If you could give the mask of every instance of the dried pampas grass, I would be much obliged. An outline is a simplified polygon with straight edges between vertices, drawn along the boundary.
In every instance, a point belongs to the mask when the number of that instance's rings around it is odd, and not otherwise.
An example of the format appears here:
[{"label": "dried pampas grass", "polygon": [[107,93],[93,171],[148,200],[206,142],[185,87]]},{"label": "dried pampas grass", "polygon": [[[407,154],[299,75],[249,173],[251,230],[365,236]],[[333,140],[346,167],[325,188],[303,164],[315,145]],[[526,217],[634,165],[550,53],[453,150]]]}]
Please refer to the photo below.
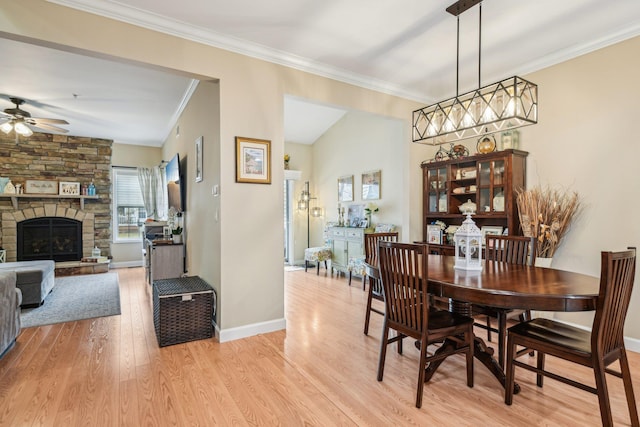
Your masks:
[{"label": "dried pampas grass", "polygon": [[580,208],[580,202],[578,194],[573,191],[562,191],[545,187],[537,186],[531,189],[517,191],[517,203],[521,225],[524,236],[537,238],[537,257],[552,257],[559,246],[562,238],[568,232],[570,225]]}]

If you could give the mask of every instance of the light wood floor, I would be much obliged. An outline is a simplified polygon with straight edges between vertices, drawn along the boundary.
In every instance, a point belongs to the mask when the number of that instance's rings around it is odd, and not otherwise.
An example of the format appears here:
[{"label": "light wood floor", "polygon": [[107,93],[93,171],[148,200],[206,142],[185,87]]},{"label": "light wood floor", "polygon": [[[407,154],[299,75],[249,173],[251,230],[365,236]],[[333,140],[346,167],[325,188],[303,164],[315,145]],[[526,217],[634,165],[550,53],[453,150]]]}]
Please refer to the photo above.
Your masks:
[{"label": "light wood floor", "polygon": [[[26,426],[37,425],[64,426],[122,425],[126,426],[241,425],[325,426],[338,425],[473,425],[596,426],[601,424],[596,396],[548,379],[542,389],[535,387],[534,374],[517,369],[516,377],[523,389],[510,408],[503,404],[503,391],[481,363],[476,363],[475,388],[466,387],[463,355],[448,358],[425,389],[423,408],[414,408],[417,377],[418,351],[409,342],[401,356],[392,347],[388,353],[384,381],[376,382],[376,375],[382,318],[373,313],[369,337],[362,333],[366,295],[357,279],[350,288],[345,279],[301,271],[285,272],[287,330],[221,344],[212,339],[159,348],[154,334],[150,296],[140,268],[119,270],[123,315],[24,329],[14,348],[0,362],[0,426]],[[608,376],[616,425],[630,425],[621,380]],[[592,384],[591,371],[549,358],[548,365]],[[640,394],[640,354],[630,353],[635,391]]]}]

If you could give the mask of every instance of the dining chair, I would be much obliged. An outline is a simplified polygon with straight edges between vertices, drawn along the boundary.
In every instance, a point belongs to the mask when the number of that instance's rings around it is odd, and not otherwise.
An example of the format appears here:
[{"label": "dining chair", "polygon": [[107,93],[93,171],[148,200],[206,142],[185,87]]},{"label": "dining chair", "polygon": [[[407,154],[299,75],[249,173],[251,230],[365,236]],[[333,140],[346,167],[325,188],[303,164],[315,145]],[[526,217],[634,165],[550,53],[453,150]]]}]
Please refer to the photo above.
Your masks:
[{"label": "dining chair", "polygon": [[372,306],[373,299],[384,302],[382,285],[380,281],[380,274],[378,264],[378,249],[377,245],[378,241],[386,241],[397,242],[398,238],[398,232],[381,232],[379,233],[369,233],[364,235],[365,249],[365,258],[364,265],[365,273],[363,276],[363,290],[365,290],[366,278],[369,282],[369,289],[365,317],[364,334],[368,336],[368,331],[371,312],[373,312],[384,315],[384,312]]},{"label": "dining chair", "polygon": [[[516,236],[487,235],[485,239],[485,259],[488,261],[501,262],[524,265],[532,265],[535,257],[536,245],[536,239],[532,237]],[[498,364],[504,368],[506,338],[507,320],[512,319],[516,319],[523,321],[532,319],[530,310],[521,310],[497,308],[487,306],[473,305],[473,315],[481,315],[485,316],[486,324],[476,322],[475,326],[482,328],[487,330],[487,340],[491,342],[491,332],[496,332],[498,335]],[[498,324],[497,328],[492,327],[491,322],[491,318],[496,318]]]},{"label": "dining chair", "polygon": [[[378,249],[380,275],[385,297],[385,310],[377,379],[382,382],[384,370],[386,353],[388,344],[398,341],[398,353],[402,353],[401,343],[404,338],[409,337],[417,339],[420,349],[416,407],[421,408],[425,379],[425,370],[427,362],[435,362],[457,353],[466,353],[466,363],[467,385],[473,387],[474,378],[473,365],[473,318],[444,310],[430,309],[427,279],[428,245],[378,241]],[[445,338],[456,345],[443,345],[432,355],[428,355],[427,348],[430,344],[444,342]],[[398,332],[395,337],[389,338],[390,328]]]},{"label": "dining chair", "polygon": [[[514,374],[516,366],[535,372],[538,386],[543,387],[543,377],[546,376],[592,393],[598,395],[602,426],[613,426],[612,416],[605,373],[609,373],[622,378],[632,425],[636,426],[640,425],[632,384],[632,380],[625,348],[623,331],[633,286],[636,266],[636,248],[630,248],[626,252],[601,252],[601,269],[599,293],[591,332],[563,323],[548,319],[539,318],[518,324],[508,329],[508,345],[505,392],[505,403],[511,406],[513,397]],[[544,364],[546,354],[570,361],[593,369],[595,378],[595,388],[546,370]],[[517,360],[516,346],[523,346],[537,351],[537,365],[533,366]],[[615,361],[619,361],[620,372],[606,368]]]}]

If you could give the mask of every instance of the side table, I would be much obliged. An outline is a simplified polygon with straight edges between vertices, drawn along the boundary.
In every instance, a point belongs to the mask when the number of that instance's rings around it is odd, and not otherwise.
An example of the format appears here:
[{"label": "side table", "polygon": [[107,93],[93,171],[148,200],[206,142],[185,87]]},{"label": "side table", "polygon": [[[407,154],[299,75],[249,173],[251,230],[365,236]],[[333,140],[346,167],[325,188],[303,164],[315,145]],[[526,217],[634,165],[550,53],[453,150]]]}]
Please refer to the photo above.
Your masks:
[{"label": "side table", "polygon": [[211,338],[213,334],[214,290],[209,284],[197,276],[157,280],[153,282],[153,303],[154,325],[157,339],[160,347],[202,339]]}]

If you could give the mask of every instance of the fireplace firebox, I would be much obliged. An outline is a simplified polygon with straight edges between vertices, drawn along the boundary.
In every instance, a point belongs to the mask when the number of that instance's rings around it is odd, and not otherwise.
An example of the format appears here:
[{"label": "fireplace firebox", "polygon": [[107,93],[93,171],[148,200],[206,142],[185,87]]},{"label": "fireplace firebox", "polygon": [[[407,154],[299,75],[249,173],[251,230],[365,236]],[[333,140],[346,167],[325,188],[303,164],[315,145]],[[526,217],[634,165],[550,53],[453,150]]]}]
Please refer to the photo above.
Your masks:
[{"label": "fireplace firebox", "polygon": [[44,217],[21,221],[17,225],[17,260],[22,261],[51,259],[57,262],[66,261],[79,261],[82,257],[82,222],[72,219],[57,217]]}]

